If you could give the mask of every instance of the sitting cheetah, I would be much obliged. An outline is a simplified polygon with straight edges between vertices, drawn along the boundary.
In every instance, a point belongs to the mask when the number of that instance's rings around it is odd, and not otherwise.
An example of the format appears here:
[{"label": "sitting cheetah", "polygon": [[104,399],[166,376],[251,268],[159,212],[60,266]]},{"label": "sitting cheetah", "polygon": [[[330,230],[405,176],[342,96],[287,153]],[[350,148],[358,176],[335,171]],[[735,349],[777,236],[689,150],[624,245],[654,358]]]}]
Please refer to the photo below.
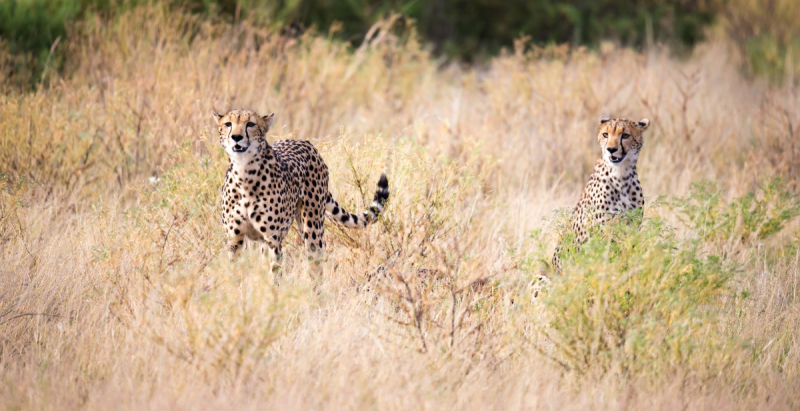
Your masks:
[{"label": "sitting cheetah", "polygon": [[270,146],[265,137],[275,113],[262,117],[251,110],[231,110],[225,115],[213,113],[219,127],[219,141],[231,160],[221,190],[221,204],[222,222],[229,237],[229,258],[234,259],[242,246],[244,238],[262,242],[262,250],[267,249],[273,271],[278,271],[282,252],[281,245],[293,221],[297,221],[298,231],[302,234],[306,252],[310,257],[314,256],[315,270],[320,268],[318,258],[325,248],[323,239],[325,212],[329,213],[335,221],[349,228],[363,228],[376,220],[389,197],[388,181],[384,172],[380,177],[371,207],[365,212],[358,215],[349,213],[339,206],[328,190],[328,170],[318,151],[309,141],[281,140]]},{"label": "sitting cheetah", "polygon": [[[600,118],[600,127],[597,137],[602,149],[603,157],[597,161],[593,172],[571,217],[571,223],[578,245],[586,241],[590,227],[597,224],[604,224],[615,214],[634,209],[644,207],[644,198],[636,168],[636,164],[643,142],[643,133],[649,126],[649,119],[644,119],[638,122],[622,119],[612,119],[608,116],[604,116]],[[561,247],[558,245],[553,258],[554,267],[560,268],[559,252]]]}]

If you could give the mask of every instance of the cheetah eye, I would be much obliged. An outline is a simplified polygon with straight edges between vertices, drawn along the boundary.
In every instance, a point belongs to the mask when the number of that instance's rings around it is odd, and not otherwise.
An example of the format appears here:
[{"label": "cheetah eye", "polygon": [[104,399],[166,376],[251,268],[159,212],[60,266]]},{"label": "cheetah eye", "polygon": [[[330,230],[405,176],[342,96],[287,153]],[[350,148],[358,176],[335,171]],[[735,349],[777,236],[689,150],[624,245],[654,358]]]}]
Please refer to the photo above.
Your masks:
[{"label": "cheetah eye", "polygon": [[232,122],[228,122],[224,123],[225,126],[229,128],[230,128],[232,124],[230,123]]},{"label": "cheetah eye", "polygon": [[251,122],[248,122],[247,125],[248,128],[255,127],[256,124]]},{"label": "cheetah eye", "polygon": [[603,137],[607,139],[608,137],[608,133],[603,133]]},{"label": "cheetah eye", "polygon": [[622,133],[622,138],[625,139],[629,138],[630,136],[630,134],[624,133],[623,135]]}]

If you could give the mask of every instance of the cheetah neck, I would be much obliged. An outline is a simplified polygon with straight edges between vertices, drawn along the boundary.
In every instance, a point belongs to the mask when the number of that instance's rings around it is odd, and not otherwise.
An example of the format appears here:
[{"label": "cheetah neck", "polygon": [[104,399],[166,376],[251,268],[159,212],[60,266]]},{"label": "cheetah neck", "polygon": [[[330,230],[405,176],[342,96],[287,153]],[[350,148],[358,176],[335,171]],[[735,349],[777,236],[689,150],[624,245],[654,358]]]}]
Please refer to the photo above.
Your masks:
[{"label": "cheetah neck", "polygon": [[250,190],[250,187],[256,184],[266,184],[270,178],[270,172],[273,168],[271,163],[276,161],[270,146],[265,149],[258,147],[258,151],[253,155],[248,158],[230,158],[229,170],[228,173],[237,187],[241,188],[246,192]]},{"label": "cheetah neck", "polygon": [[258,167],[260,157],[260,153],[255,155],[244,158],[238,158],[230,157],[230,168],[233,173],[234,171],[236,175],[241,176],[247,175],[248,171],[256,170]]},{"label": "cheetah neck", "polygon": [[602,168],[602,172],[607,172],[612,181],[620,182],[626,181],[637,174],[636,166],[635,162],[632,162],[626,159],[626,160],[619,164],[609,164],[609,162],[605,160],[601,160],[598,165],[598,166]]}]

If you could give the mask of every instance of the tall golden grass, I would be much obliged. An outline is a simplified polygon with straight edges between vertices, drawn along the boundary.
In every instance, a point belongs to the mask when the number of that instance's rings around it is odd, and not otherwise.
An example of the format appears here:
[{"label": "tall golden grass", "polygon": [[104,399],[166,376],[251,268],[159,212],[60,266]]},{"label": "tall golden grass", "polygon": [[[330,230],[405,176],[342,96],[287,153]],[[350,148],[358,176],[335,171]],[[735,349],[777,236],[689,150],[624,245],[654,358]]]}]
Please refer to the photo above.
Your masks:
[{"label": "tall golden grass", "polygon": [[[7,90],[0,100],[0,402],[6,409],[222,409],[420,409],[797,408],[800,404],[800,300],[798,295],[800,228],[793,219],[800,166],[800,94],[791,81],[780,87],[741,78],[724,43],[705,44],[683,62],[658,49],[642,54],[608,45],[599,50],[527,47],[523,40],[484,67],[447,66],[429,54],[410,33],[393,33],[391,21],[377,24],[362,47],[352,50],[321,33],[290,39],[243,24],[233,27],[149,6],[126,13],[113,22],[89,21],[71,46],[71,75],[29,94]],[[351,210],[363,208],[380,170],[387,169],[393,194],[384,218],[362,233],[329,226],[328,255],[321,284],[309,277],[297,235],[288,237],[283,281],[276,287],[266,266],[251,248],[237,262],[226,261],[215,203],[227,159],[217,145],[209,112],[236,107],[277,113],[272,138],[311,139],[331,168],[333,193]],[[564,208],[574,205],[598,155],[594,134],[598,115],[652,119],[638,167],[648,201],[642,233],[622,230],[631,240],[610,241],[600,236],[558,275],[546,267]],[[693,183],[712,180],[717,189],[692,190]],[[751,191],[758,202],[740,203]],[[767,216],[752,223],[752,210]],[[766,183],[781,176],[780,188]]]}]

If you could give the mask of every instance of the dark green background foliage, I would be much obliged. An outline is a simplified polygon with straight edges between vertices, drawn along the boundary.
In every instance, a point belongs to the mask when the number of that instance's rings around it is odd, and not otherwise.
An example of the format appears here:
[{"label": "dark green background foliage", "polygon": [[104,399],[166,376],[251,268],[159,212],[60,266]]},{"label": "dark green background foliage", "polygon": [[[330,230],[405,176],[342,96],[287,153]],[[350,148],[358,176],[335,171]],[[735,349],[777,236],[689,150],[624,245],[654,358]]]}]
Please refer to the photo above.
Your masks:
[{"label": "dark green background foliage", "polygon": [[[671,0],[662,2],[649,0],[626,1],[612,0],[575,0],[562,2],[550,0],[509,0],[501,2],[490,0],[457,0],[399,1],[389,10],[383,2],[363,0],[350,2],[303,0],[294,17],[303,22],[324,26],[327,22],[324,16],[305,14],[305,10],[311,10],[319,3],[339,4],[339,7],[330,7],[331,14],[345,23],[345,32],[356,33],[363,32],[375,17],[390,10],[397,10],[414,19],[421,35],[435,45],[437,51],[468,60],[484,54],[493,54],[506,47],[522,35],[529,35],[535,43],[565,43],[595,45],[602,39],[616,40],[626,45],[644,45],[649,23],[654,39],[692,45],[700,39],[703,26],[711,21],[711,14],[686,2]],[[366,10],[375,11],[373,16],[365,15],[353,20],[349,9],[341,6],[363,2]]]},{"label": "dark green background foliage", "polygon": [[0,0],[0,53],[4,48],[13,58],[8,67],[0,67],[0,69],[10,70],[20,80],[38,79],[47,68],[59,68],[63,60],[63,53],[54,53],[59,42],[67,41],[67,34],[70,24],[92,13],[109,11],[119,6],[111,0]]},{"label": "dark green background foliage", "polygon": [[506,47],[522,35],[530,35],[535,43],[565,43],[595,45],[602,39],[612,39],[626,45],[640,46],[645,44],[649,29],[655,41],[668,41],[676,45],[692,45],[701,39],[704,26],[711,22],[712,14],[710,8],[700,6],[696,1],[674,0],[575,0],[565,1],[543,0],[386,0],[220,0],[217,4],[226,14],[235,14],[237,5],[240,10],[273,10],[272,17],[285,22],[291,20],[325,29],[335,20],[343,24],[343,34],[346,38],[358,41],[376,20],[395,11],[413,19],[420,34],[435,45],[436,51],[467,60],[486,54],[493,54]]},{"label": "dark green background foliage", "polygon": [[[593,46],[603,39],[615,40],[624,45],[642,46],[650,34],[655,41],[664,41],[680,48],[693,45],[702,38],[703,28],[712,21],[713,11],[694,0],[574,0],[561,2],[552,0],[224,0],[165,0],[167,5],[191,12],[234,21],[246,19],[253,23],[279,27],[293,22],[325,32],[335,22],[342,24],[337,36],[357,44],[375,21],[398,12],[413,21],[422,39],[431,43],[436,52],[450,57],[469,61],[496,53],[503,47],[508,47],[522,35],[529,35],[534,43],[567,43]],[[47,65],[56,68],[62,63],[58,55],[51,55],[50,50],[56,40],[65,41],[69,30],[76,22],[95,14],[108,17],[130,8],[153,1],[143,0],[5,0],[0,2],[0,34],[2,45],[14,58],[12,72],[28,72],[31,78],[39,77]]]},{"label": "dark green background foliage", "polygon": [[493,54],[523,35],[530,35],[535,43],[568,43],[594,45],[604,39],[618,40],[621,44],[642,46],[650,29],[654,40],[668,41],[676,45],[692,45],[701,39],[704,26],[712,21],[712,10],[696,1],[676,0],[573,0],[565,1],[543,0],[263,0],[203,0],[195,2],[195,9],[207,9],[217,6],[225,14],[235,15],[238,6],[239,13],[269,11],[276,22],[294,21],[325,30],[334,21],[342,22],[344,38],[359,41],[375,21],[394,12],[400,13],[414,20],[421,36],[435,45],[436,51],[467,60],[486,54]]}]

